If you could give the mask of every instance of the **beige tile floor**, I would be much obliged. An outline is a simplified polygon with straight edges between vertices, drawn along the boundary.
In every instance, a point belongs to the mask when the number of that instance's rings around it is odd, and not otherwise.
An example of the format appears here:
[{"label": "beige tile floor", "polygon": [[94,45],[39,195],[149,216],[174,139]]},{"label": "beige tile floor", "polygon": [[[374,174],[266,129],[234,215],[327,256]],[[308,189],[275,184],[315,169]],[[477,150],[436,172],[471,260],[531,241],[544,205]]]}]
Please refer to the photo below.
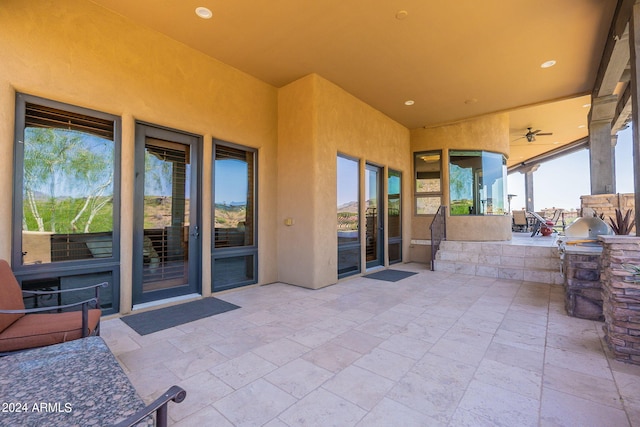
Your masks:
[{"label": "beige tile floor", "polygon": [[405,264],[392,267],[419,273],[396,283],[359,277],[316,291],[280,284],[241,289],[218,296],[243,308],[141,337],[117,318],[103,322],[102,334],[141,396],[149,402],[175,383],[186,389],[188,396],[182,404],[169,404],[170,423],[177,426],[385,426],[640,426],[640,367],[612,361],[603,340],[602,323],[567,317],[563,307],[563,290],[561,286],[433,272],[420,264]]}]

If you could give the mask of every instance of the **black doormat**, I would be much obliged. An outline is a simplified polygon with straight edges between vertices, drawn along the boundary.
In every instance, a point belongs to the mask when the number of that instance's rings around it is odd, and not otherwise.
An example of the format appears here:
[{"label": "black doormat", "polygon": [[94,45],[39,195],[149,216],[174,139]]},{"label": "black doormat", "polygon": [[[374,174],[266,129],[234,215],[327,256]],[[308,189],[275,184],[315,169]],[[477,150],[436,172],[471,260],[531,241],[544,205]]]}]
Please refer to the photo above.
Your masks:
[{"label": "black doormat", "polygon": [[391,282],[396,282],[411,276],[418,273],[405,271],[388,269],[362,276],[367,278],[386,281]]},{"label": "black doormat", "polygon": [[123,317],[120,319],[141,335],[145,335],[169,328],[204,318],[236,309],[241,307],[222,300],[210,297],[195,301]]}]

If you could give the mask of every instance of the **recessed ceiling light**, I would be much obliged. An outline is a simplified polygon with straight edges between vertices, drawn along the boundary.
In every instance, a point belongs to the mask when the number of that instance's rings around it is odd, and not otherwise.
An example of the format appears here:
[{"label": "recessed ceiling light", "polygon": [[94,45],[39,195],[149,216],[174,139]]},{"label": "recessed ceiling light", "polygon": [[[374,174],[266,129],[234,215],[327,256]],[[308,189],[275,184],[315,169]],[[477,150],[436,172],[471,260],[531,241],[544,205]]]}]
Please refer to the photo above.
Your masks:
[{"label": "recessed ceiling light", "polygon": [[582,106],[583,108],[587,108],[591,106],[591,104],[589,103],[584,104]]},{"label": "recessed ceiling light", "polygon": [[404,20],[408,15],[408,12],[405,10],[401,10],[396,13],[396,19],[400,20]]},{"label": "recessed ceiling light", "polygon": [[586,127],[586,125],[580,125],[577,127],[581,129]]},{"label": "recessed ceiling light", "polygon": [[408,100],[404,102],[405,105],[410,106],[415,104],[415,101],[413,100]]},{"label": "recessed ceiling light", "polygon": [[195,10],[196,15],[204,19],[210,19],[213,15],[211,10],[205,7],[197,7]]},{"label": "recessed ceiling light", "polygon": [[558,141],[554,141],[553,143],[554,145],[558,145],[560,143]]},{"label": "recessed ceiling light", "polygon": [[474,98],[472,98],[465,100],[464,103],[467,104],[473,104],[478,102],[478,99]]},{"label": "recessed ceiling light", "polygon": [[555,60],[550,60],[541,64],[541,68],[548,68],[553,66],[557,63],[556,62]]}]

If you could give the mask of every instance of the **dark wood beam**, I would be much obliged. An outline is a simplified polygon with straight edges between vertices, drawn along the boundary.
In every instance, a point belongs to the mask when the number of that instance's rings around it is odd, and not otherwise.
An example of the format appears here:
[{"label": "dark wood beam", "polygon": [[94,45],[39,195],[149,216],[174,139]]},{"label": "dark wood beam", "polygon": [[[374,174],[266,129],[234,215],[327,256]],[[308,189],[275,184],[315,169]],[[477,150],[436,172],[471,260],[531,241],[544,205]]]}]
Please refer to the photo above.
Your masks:
[{"label": "dark wood beam", "polygon": [[593,94],[595,98],[613,94],[613,92],[623,73],[629,61],[628,32],[628,25],[632,10],[635,0],[619,0],[616,9],[607,39],[605,47],[594,87]]}]

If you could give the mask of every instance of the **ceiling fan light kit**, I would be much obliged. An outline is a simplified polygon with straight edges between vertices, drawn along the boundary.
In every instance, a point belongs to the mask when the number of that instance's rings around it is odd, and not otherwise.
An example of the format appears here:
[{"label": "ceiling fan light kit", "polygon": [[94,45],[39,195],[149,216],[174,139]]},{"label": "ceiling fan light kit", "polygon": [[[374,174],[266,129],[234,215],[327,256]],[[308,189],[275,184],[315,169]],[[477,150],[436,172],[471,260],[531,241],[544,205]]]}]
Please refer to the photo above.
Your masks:
[{"label": "ceiling fan light kit", "polygon": [[548,132],[541,132],[541,130],[539,129],[534,131],[533,132],[531,127],[527,127],[528,132],[523,136],[527,139],[528,142],[532,142],[536,141],[536,136],[549,136],[553,135],[552,133]]}]

